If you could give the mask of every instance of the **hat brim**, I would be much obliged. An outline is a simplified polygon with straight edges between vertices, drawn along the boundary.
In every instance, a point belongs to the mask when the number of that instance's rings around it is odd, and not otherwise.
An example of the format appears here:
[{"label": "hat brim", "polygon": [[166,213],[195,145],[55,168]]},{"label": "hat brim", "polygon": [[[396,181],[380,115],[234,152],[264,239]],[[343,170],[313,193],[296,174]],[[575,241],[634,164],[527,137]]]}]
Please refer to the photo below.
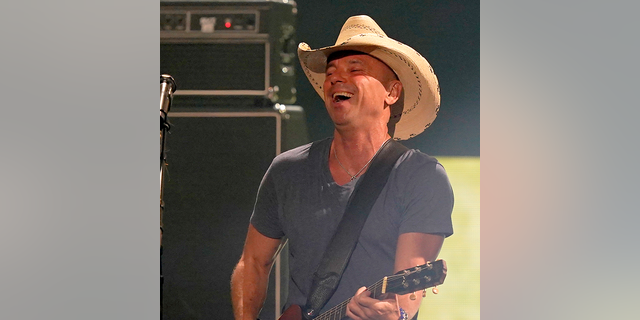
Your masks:
[{"label": "hat brim", "polygon": [[404,97],[399,104],[392,107],[390,122],[395,123],[393,138],[397,140],[405,140],[413,137],[421,133],[432,124],[436,117],[440,106],[440,91],[437,78],[430,64],[416,50],[393,39],[373,33],[364,33],[349,38],[345,41],[339,44],[318,49],[312,49],[304,42],[298,46],[298,56],[304,72],[317,93],[324,100],[323,84],[325,79],[325,71],[328,57],[332,52],[350,50],[359,51],[370,55],[380,60],[389,66],[397,75],[403,85]]}]

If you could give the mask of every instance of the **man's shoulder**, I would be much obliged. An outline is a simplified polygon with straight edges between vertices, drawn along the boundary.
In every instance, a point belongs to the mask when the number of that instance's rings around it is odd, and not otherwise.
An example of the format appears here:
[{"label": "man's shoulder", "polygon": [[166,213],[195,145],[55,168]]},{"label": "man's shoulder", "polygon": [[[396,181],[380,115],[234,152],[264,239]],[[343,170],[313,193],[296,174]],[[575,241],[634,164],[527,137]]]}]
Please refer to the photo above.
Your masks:
[{"label": "man's shoulder", "polygon": [[275,157],[272,164],[272,167],[277,168],[288,168],[292,166],[301,165],[307,163],[311,159],[318,156],[330,143],[330,138],[328,138],[308,143],[283,152]]},{"label": "man's shoulder", "polygon": [[409,149],[399,158],[397,165],[400,167],[433,167],[440,164],[436,158],[425,153],[417,149]]},{"label": "man's shoulder", "polygon": [[418,180],[433,181],[433,179],[441,179],[448,180],[448,178],[445,170],[441,163],[434,157],[427,154],[417,149],[409,149],[404,153],[396,163],[395,172],[395,178],[401,181],[413,181]]}]

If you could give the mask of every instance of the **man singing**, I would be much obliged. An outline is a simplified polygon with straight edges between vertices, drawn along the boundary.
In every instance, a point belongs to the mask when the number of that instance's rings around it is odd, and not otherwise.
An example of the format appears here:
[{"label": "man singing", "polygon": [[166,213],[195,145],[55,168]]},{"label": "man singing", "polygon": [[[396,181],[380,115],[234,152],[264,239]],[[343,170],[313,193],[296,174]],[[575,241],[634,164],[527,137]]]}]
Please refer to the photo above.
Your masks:
[{"label": "man singing", "polygon": [[[236,320],[256,320],[265,298],[269,273],[279,246],[286,237],[289,242],[289,292],[285,308],[294,305],[305,306],[314,274],[341,220],[351,193],[366,174],[375,155],[390,140],[405,140],[423,132],[434,120],[439,109],[440,101],[438,81],[429,63],[414,49],[387,36],[369,16],[355,16],[346,20],[334,46],[313,50],[305,43],[299,44],[298,55],[304,72],[324,102],[335,129],[332,137],[305,145],[283,153],[274,159],[260,185],[242,256],[232,276],[232,296]],[[451,214],[453,207],[453,193],[444,169],[436,159],[416,150],[406,150],[395,163],[386,184],[375,201],[337,288],[319,314],[350,298],[345,315],[351,319],[386,319],[391,320],[416,318],[421,301],[421,294],[385,295],[374,299],[365,287],[390,274],[436,260],[445,238],[453,233]]]}]

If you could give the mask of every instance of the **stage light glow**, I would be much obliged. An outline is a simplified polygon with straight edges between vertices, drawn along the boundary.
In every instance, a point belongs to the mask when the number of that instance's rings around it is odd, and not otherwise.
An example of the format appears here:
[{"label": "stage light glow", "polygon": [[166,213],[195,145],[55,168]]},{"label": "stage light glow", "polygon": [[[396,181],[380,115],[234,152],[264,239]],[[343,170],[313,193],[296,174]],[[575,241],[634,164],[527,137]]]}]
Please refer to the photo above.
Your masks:
[{"label": "stage light glow", "polygon": [[423,299],[421,309],[418,315],[418,320],[480,320],[480,172],[480,157],[443,157],[435,156],[447,171],[454,194],[455,201],[452,217],[454,234],[445,240],[443,247],[438,257],[446,261],[448,269],[447,277],[442,285],[438,286],[439,294],[435,295],[428,289],[427,296]]}]

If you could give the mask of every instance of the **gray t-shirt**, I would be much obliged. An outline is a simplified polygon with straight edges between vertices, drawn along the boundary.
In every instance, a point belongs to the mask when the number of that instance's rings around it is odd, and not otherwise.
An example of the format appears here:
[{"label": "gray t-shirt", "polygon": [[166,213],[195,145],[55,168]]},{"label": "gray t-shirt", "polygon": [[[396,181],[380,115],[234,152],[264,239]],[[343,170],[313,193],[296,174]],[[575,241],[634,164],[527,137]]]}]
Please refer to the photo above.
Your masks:
[{"label": "gray t-shirt", "polygon": [[[252,225],[262,234],[271,238],[289,237],[289,269],[290,277],[288,299],[285,308],[293,304],[304,305],[310,288],[314,273],[341,219],[350,195],[360,178],[341,186],[335,183],[329,170],[328,159],[332,138],[327,138],[285,152],[276,157],[262,180],[251,220]],[[408,150],[397,161],[386,185],[381,192],[368,217],[352,256],[335,293],[321,312],[326,310],[353,296],[359,287],[371,285],[383,277],[393,273],[396,248],[398,236],[403,233],[414,232],[438,234],[448,237],[453,233],[451,214],[453,207],[453,193],[444,168],[435,159],[417,150]]]}]

